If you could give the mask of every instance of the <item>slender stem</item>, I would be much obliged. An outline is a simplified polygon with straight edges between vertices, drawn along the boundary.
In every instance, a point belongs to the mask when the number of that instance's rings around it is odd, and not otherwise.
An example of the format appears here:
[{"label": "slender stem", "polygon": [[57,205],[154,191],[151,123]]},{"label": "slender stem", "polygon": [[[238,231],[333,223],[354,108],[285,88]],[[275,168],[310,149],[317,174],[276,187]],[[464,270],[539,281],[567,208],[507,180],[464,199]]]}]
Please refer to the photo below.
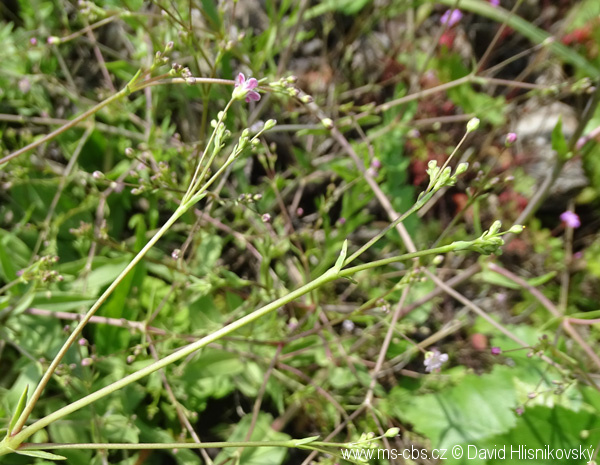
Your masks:
[{"label": "slender stem", "polygon": [[224,442],[182,443],[140,443],[136,444],[130,443],[30,443],[24,444],[18,450],[55,450],[59,449],[64,450],[68,449],[89,450],[103,449],[112,450],[139,450],[150,449],[154,450],[163,449],[195,449],[218,448],[259,447],[279,447],[313,449],[312,446],[331,447],[348,447],[347,443],[332,443],[315,441],[303,445],[300,440],[293,439],[286,441],[246,441]]},{"label": "slender stem", "polygon": [[[66,406],[37,421],[12,437],[11,443],[19,444],[36,432],[55,421],[88,405],[134,382],[191,354],[201,348],[281,307],[291,301],[337,278],[336,274],[330,270],[325,273],[318,278],[283,297],[218,330],[156,362]],[[31,412],[33,402],[29,402],[19,421],[19,429],[22,428],[24,421]],[[39,385],[36,390],[39,399]],[[53,370],[48,369],[46,375]],[[76,330],[82,327],[81,323]],[[115,282],[119,281],[118,277]]]},{"label": "slender stem", "polygon": [[[189,355],[215,341],[253,322],[301,296],[318,288],[340,277],[346,277],[360,271],[395,262],[452,251],[456,247],[452,244],[442,247],[406,254],[361,265],[343,270],[337,273],[332,268],[319,277],[290,293],[222,328],[162,359],[58,410],[37,421],[24,430],[12,437],[11,443],[18,444],[49,424],[94,402],[136,381]],[[19,430],[31,411],[34,402],[29,402],[19,421]],[[53,369],[49,369],[42,381],[47,382]],[[168,223],[151,239],[152,245],[158,236]],[[136,257],[141,259],[141,254],[152,246],[145,247]],[[82,323],[80,323],[73,334],[78,333],[82,327]],[[40,385],[36,390],[37,399],[41,393]],[[125,270],[114,283],[119,282],[125,274]],[[77,336],[72,335],[65,345],[70,341],[74,341]],[[113,289],[117,285],[112,285],[105,293]],[[98,302],[92,309],[99,307]],[[175,221],[173,214],[171,225]],[[91,317],[91,309],[87,316]],[[175,213],[184,210],[180,208]],[[52,366],[57,364],[55,359]]]},{"label": "slender stem", "polygon": [[358,272],[401,261],[405,261],[426,256],[447,253],[455,250],[456,246],[455,244],[450,244],[448,245],[416,252],[408,253],[401,255],[384,259],[374,261],[348,268],[344,269],[339,272],[339,277],[348,277]]},{"label": "slender stem", "polygon": [[[135,77],[130,83],[118,92],[109,97],[57,129],[39,139],[16,151],[0,159],[0,165],[5,163],[53,139],[64,132],[75,126],[79,125],[82,121],[96,113],[103,108],[129,94],[143,89],[150,86],[162,84],[175,83],[187,83],[183,78],[174,78],[169,80],[149,81],[141,83],[133,88],[132,86],[136,79]],[[229,80],[206,78],[195,78],[195,83],[218,83],[232,85],[235,81]]]},{"label": "slender stem", "polygon": [[86,111],[79,116],[55,130],[39,139],[16,151],[8,155],[0,160],[0,165],[1,165],[49,141],[71,128],[77,125],[83,120],[96,113],[103,108],[112,103],[129,94],[129,89],[126,87],[120,91]]},{"label": "slender stem", "polygon": [[211,164],[218,152],[218,150],[214,150],[202,173],[198,175],[207,151],[208,151],[216,135],[219,126],[223,121],[234,100],[230,99],[222,113],[213,131],[197,164],[197,166],[187,191],[183,198],[184,202],[193,195],[199,184],[206,174]]},{"label": "slender stem", "polygon": [[[180,206],[153,237],[149,241],[98,299],[82,319],[61,348],[44,374],[27,404],[15,426],[13,432],[18,433],[22,429],[47,384],[51,378],[55,370],[67,352],[70,347],[76,340],[82,332],[83,328],[129,272],[133,269],[164,234],[187,209]],[[27,433],[31,428],[27,428]]]}]

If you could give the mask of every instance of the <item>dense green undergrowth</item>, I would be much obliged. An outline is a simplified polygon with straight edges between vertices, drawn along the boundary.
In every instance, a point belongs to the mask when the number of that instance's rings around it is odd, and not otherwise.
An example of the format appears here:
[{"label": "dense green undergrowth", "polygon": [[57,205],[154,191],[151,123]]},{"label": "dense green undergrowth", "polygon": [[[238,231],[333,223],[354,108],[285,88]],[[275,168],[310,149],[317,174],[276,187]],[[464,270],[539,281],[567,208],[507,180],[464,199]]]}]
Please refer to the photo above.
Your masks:
[{"label": "dense green undergrowth", "polygon": [[[381,450],[368,463],[430,463],[434,450],[456,463],[584,463],[595,460],[600,442],[600,240],[599,87],[600,8],[594,0],[575,2],[456,0],[423,1],[181,0],[72,2],[11,0],[0,5],[0,424],[0,463],[142,464],[195,463],[262,465],[360,462],[369,450]],[[400,459],[403,450],[420,453]]]}]

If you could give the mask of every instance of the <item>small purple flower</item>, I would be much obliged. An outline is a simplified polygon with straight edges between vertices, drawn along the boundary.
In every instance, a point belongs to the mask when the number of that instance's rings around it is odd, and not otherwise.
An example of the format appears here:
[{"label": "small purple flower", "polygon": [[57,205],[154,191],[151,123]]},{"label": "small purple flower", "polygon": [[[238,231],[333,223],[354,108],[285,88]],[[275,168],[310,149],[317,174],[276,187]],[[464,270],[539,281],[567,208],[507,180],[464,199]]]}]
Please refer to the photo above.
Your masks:
[{"label": "small purple flower", "polygon": [[447,362],[449,358],[447,353],[440,353],[440,350],[434,349],[426,353],[424,363],[426,372],[431,372],[440,370],[443,363]]},{"label": "small purple flower", "polygon": [[524,408],[520,406],[515,409],[515,413],[520,416],[524,413]]},{"label": "small purple flower", "polygon": [[344,217],[340,217],[337,222],[340,225],[344,225],[346,223],[346,219]]},{"label": "small purple flower", "polygon": [[371,161],[371,165],[370,165],[374,170],[378,170],[382,167],[380,159],[375,158]]},{"label": "small purple flower", "polygon": [[560,216],[561,221],[565,223],[568,227],[575,229],[580,227],[581,226],[581,222],[579,216],[575,213],[571,211],[567,210],[567,211],[563,212]]},{"label": "small purple flower", "polygon": [[258,85],[257,79],[253,78],[246,79],[244,73],[239,73],[235,81],[235,86],[233,96],[236,99],[240,99],[245,97],[246,102],[254,101],[258,101],[261,97],[259,93],[254,90]]},{"label": "small purple flower", "polygon": [[270,223],[271,221],[271,215],[268,213],[264,213],[261,218],[264,224],[265,223]]},{"label": "small purple flower", "polygon": [[505,142],[506,147],[509,147],[516,142],[517,138],[517,134],[513,132],[511,132],[506,135]]},{"label": "small purple flower", "polygon": [[500,0],[489,0],[490,4],[494,7],[496,7],[500,6]]},{"label": "small purple flower", "polygon": [[37,44],[37,38],[33,37],[29,39],[29,41],[32,46],[36,46]]},{"label": "small purple flower", "polygon": [[491,350],[491,354],[494,355],[500,355],[502,351],[500,347],[492,347]]},{"label": "small purple flower", "polygon": [[442,25],[447,25],[448,27],[452,27],[456,24],[462,19],[463,15],[461,11],[457,9],[452,9],[446,11],[441,17],[440,21]]},{"label": "small purple flower", "polygon": [[83,346],[87,345],[87,340],[85,338],[81,338],[78,340],[78,344],[81,346]]},{"label": "small purple flower", "polygon": [[415,139],[420,137],[421,135],[420,131],[418,129],[412,128],[408,133],[408,137],[411,138]]}]

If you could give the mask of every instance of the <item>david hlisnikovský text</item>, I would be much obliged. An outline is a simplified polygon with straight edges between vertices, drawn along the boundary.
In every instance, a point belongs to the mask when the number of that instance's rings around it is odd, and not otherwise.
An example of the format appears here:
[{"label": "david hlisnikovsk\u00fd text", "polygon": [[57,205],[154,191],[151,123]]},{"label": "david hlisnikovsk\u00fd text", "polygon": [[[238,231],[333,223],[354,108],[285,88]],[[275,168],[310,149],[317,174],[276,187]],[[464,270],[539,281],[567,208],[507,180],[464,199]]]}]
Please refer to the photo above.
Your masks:
[{"label": "david hlisnikovsk\u00fd text", "polygon": [[504,445],[499,447],[489,448],[479,448],[474,445],[468,445],[467,450],[467,459],[498,459],[521,460],[578,460],[583,459],[591,463],[593,454],[593,446],[585,447],[580,445],[576,448],[553,448],[548,445],[541,448],[533,448],[526,445]]}]

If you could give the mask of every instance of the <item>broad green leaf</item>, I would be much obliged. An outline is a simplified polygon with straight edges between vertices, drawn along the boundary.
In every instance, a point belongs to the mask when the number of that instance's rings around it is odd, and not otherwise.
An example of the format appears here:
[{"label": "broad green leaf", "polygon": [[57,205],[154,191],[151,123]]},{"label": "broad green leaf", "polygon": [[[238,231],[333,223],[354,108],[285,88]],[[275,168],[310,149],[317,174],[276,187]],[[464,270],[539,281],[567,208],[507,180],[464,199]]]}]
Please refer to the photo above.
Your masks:
[{"label": "broad green leaf", "polygon": [[[287,448],[277,447],[258,447],[254,448],[245,448],[242,453],[240,459],[240,465],[278,465],[282,464],[287,452]],[[250,438],[251,441],[259,441],[290,440],[289,436],[271,429],[272,419],[271,415],[260,412],[258,416],[254,429]],[[239,421],[231,435],[227,439],[229,442],[246,440],[247,433],[252,422],[252,415],[250,414],[245,416]],[[215,464],[234,456],[236,449],[227,448],[222,450],[215,460]]]},{"label": "broad green leaf", "polygon": [[[519,417],[516,426],[506,433],[492,438],[482,443],[481,447],[493,448],[506,451],[506,460],[496,459],[487,461],[487,465],[500,465],[508,462],[541,465],[561,463],[584,464],[589,462],[589,454],[592,454],[600,439],[600,418],[597,413],[586,411],[577,412],[558,406],[551,408],[539,406],[525,408],[523,415]],[[535,454],[535,449],[548,450],[553,450],[553,457],[538,452],[536,459]],[[562,460],[557,460],[556,454],[560,448]],[[535,455],[531,456],[522,455],[526,453]],[[466,464],[473,461],[462,461]]]},{"label": "broad green leaf", "polygon": [[517,423],[514,411],[517,401],[510,368],[497,366],[492,373],[480,376],[468,375],[456,386],[434,394],[429,394],[413,398],[410,402],[398,403],[395,412],[401,419],[414,425],[415,430],[429,438],[435,447],[451,447],[457,444],[467,444],[509,431]]}]

